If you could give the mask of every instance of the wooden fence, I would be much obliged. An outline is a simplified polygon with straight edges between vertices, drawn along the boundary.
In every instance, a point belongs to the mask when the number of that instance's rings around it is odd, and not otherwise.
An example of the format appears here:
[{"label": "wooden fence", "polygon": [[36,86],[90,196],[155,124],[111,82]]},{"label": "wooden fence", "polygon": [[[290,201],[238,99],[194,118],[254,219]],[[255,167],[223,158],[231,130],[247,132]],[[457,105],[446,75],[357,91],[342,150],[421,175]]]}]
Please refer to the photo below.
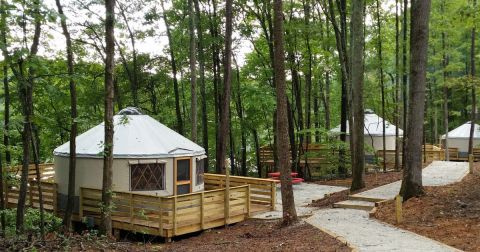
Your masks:
[{"label": "wooden fence", "polygon": [[[57,212],[57,183],[42,181],[41,184],[43,200],[44,208],[46,210],[55,213]],[[27,191],[26,205],[35,208],[39,208],[38,182],[31,179],[28,184]],[[7,207],[16,207],[17,205],[20,191],[18,186],[9,185],[6,188],[5,194],[6,196]]]},{"label": "wooden fence", "polygon": [[[229,188],[229,197],[226,197],[226,190],[225,188],[182,195],[163,197],[143,195],[134,193],[124,192],[114,192],[113,196],[112,225],[114,229],[119,229],[171,238],[171,237],[207,229],[221,226],[242,221],[248,218],[251,212],[250,201],[250,187],[248,184]],[[100,219],[101,207],[101,190],[88,188],[81,188],[80,203],[80,217],[92,216],[97,224]]]},{"label": "wooden fence", "polygon": [[[251,202],[255,211],[268,210],[275,210],[276,194],[276,185],[275,181],[268,179],[253,178],[249,177],[235,176],[229,176],[230,180],[230,186],[250,185],[250,196]],[[225,187],[225,183],[226,177],[225,175],[205,173],[204,176],[204,180],[205,190],[211,190],[220,189]]]},{"label": "wooden fence", "polygon": [[[51,163],[46,163],[44,164],[39,164],[39,168],[41,177],[44,180],[53,180],[54,172],[54,165]],[[20,177],[22,172],[22,165],[16,165],[18,166],[13,166],[8,168],[8,172],[16,177]],[[28,174],[28,178],[31,180],[36,179],[36,169],[34,164],[30,164],[29,167]]]},{"label": "wooden fence", "polygon": [[[422,146],[422,161],[424,162],[428,162],[438,160],[445,160],[445,150],[433,145],[424,145],[426,146]],[[394,166],[395,162],[395,150],[385,150],[385,161],[387,166]],[[377,153],[377,157],[379,158],[383,158],[383,155],[384,151],[382,150],[378,150]],[[399,151],[399,161],[401,165],[402,159],[402,153],[403,152]],[[380,160],[380,163],[383,163],[383,160]]]}]

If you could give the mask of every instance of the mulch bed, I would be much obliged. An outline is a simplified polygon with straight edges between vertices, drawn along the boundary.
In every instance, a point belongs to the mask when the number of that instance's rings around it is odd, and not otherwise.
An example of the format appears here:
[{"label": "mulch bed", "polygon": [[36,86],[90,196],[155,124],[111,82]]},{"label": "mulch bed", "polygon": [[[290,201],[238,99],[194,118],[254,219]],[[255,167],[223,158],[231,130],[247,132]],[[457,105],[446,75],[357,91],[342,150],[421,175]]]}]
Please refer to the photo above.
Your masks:
[{"label": "mulch bed", "polygon": [[166,244],[163,249],[166,251],[333,251],[352,251],[349,247],[329,235],[306,223],[300,222],[289,227],[281,227],[278,221],[273,221],[255,220],[251,219],[225,228],[215,229],[205,231],[194,237],[191,236],[186,239],[180,239],[176,238],[171,244]]},{"label": "mulch bed", "polygon": [[[437,187],[425,187],[425,196],[410,199],[403,204],[403,214],[404,222],[399,225],[396,224],[395,215],[395,207],[394,202],[389,202],[380,206],[374,217],[380,220],[428,237],[462,250],[469,251],[480,251],[480,175],[468,174],[461,182],[445,186]],[[478,162],[476,166],[480,172],[480,165]]]}]

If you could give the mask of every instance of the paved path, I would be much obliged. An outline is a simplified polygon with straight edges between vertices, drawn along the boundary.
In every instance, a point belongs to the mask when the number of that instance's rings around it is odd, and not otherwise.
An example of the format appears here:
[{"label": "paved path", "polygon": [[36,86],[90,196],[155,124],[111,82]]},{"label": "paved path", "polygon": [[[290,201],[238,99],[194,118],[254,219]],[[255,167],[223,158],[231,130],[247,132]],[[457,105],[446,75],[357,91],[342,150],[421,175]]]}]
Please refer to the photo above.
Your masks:
[{"label": "paved path", "polygon": [[360,251],[400,251],[404,252],[415,251],[420,251],[424,252],[431,251],[439,252],[448,251],[455,251],[455,249],[443,244],[425,237],[395,227],[378,221],[374,219],[370,219],[367,211],[350,209],[333,208],[317,211],[314,216],[310,217],[306,221],[310,224],[320,229],[328,231],[344,238],[349,244],[354,246]]},{"label": "paved path", "polygon": [[[307,219],[307,222],[320,229],[325,230],[332,234],[343,237],[348,242],[361,251],[456,251],[457,250],[439,242],[430,239],[392,226],[369,218],[368,211],[342,208],[336,208],[332,209],[324,209],[315,211],[314,215]],[[436,186],[445,185],[460,181],[468,172],[468,163],[435,161],[423,170],[422,176],[424,186]],[[401,182],[399,181],[357,194],[352,196],[365,197],[379,199],[393,199],[398,193],[400,188]],[[349,205],[350,201],[343,205],[354,209],[355,206]],[[365,202],[357,201],[360,206]]]},{"label": "paved path", "polygon": [[[430,165],[423,169],[422,176],[423,186],[438,186],[445,185],[461,181],[469,172],[469,167],[467,162],[457,162],[437,161],[433,161]],[[400,192],[401,180],[396,182],[392,183],[382,186],[354,195],[382,199],[392,199]]]},{"label": "paved path", "polygon": [[[326,193],[328,194],[349,189],[345,187],[334,186],[320,185],[312,183],[301,183],[293,186],[294,190],[294,196],[295,204],[298,216],[308,216],[312,215],[314,211],[319,210],[316,208],[306,206],[311,203],[312,201],[324,198]],[[275,211],[270,211],[255,215],[251,218],[262,219],[278,219],[282,218],[282,214],[281,191],[277,185],[276,196],[276,204]]]}]

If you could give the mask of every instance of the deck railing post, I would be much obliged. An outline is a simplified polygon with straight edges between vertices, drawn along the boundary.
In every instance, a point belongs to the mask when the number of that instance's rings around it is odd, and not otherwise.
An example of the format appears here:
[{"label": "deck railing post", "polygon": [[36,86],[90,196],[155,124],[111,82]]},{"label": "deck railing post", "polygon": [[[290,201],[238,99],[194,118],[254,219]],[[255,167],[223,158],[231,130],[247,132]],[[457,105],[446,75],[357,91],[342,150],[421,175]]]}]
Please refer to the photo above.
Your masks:
[{"label": "deck railing post", "polygon": [[129,213],[131,230],[133,230],[134,226],[134,213],[133,198],[133,194],[131,193],[129,193],[129,207],[130,205]]},{"label": "deck railing post", "polygon": [[276,199],[276,183],[272,181],[271,184],[271,211],[275,211]]},{"label": "deck railing post", "polygon": [[251,209],[250,194],[250,185],[247,185],[246,201],[247,207],[247,217],[250,217],[251,215]]},{"label": "deck railing post", "polygon": [[204,216],[204,205],[205,199],[204,201],[205,196],[203,191],[202,191],[200,196],[201,196],[200,206],[201,210],[200,216],[201,220],[201,228],[203,231],[205,223]]},{"label": "deck railing post", "polygon": [[79,218],[82,219],[83,217],[83,189],[81,186],[79,194]]},{"label": "deck railing post", "polygon": [[173,234],[171,235],[175,236],[176,234],[177,223],[176,223],[177,207],[177,196],[175,196],[177,195],[173,196],[174,201],[173,202]]},{"label": "deck railing post", "polygon": [[230,172],[228,168],[226,169],[225,182],[225,187],[224,194],[225,198],[224,199],[224,211],[225,225],[228,225],[229,223],[230,211]]},{"label": "deck railing post", "polygon": [[159,235],[162,236],[163,236],[163,212],[162,197],[159,197],[159,207],[160,205],[159,210]]},{"label": "deck railing post", "polygon": [[473,164],[474,158],[473,154],[469,154],[468,158],[469,164],[469,170],[470,174],[471,174],[475,173],[473,171]]}]

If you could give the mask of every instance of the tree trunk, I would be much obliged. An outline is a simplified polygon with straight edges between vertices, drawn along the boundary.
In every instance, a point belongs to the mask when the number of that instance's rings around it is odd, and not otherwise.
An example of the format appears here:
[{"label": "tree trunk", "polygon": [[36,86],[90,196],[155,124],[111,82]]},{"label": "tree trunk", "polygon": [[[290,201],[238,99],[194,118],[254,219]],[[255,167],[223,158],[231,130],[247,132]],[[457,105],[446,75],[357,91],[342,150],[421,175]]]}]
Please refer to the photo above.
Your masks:
[{"label": "tree trunk", "polygon": [[[24,219],[26,198],[28,178],[28,174],[30,159],[30,146],[32,139],[32,131],[33,99],[33,92],[34,80],[33,76],[34,72],[32,65],[29,69],[27,78],[25,75],[25,63],[23,59],[19,59],[18,64],[18,70],[13,67],[11,67],[15,74],[19,85],[19,97],[21,102],[24,122],[23,123],[22,141],[23,147],[23,157],[22,172],[20,180],[20,191],[17,205],[16,222],[16,230],[17,234],[22,234],[24,231]],[[27,60],[29,60],[37,54],[40,40],[41,30],[40,4],[38,1],[34,1],[34,8],[33,13],[35,21],[34,22],[35,24],[33,40]],[[6,51],[6,47],[3,54],[7,55]]]},{"label": "tree trunk", "polygon": [[[449,89],[448,91],[447,81],[448,73],[446,69],[448,65],[448,56],[446,52],[446,38],[445,31],[441,33],[442,42],[443,56],[442,60],[443,72],[443,114],[444,124],[445,140],[444,144],[445,152],[445,160],[449,162],[449,150],[448,152],[449,146],[448,134],[449,132],[449,120],[448,115],[449,117],[448,106],[448,97]],[[445,2],[442,2],[442,13],[444,6]]]},{"label": "tree trunk", "polygon": [[[4,103],[4,123],[3,142],[5,149],[5,166],[8,168],[10,164],[9,137],[9,129],[10,107],[10,94],[9,89],[8,70],[8,66],[7,61],[8,55],[3,54],[4,59],[3,70]],[[5,214],[3,211],[5,208],[5,202],[4,193],[5,183],[3,173],[4,175],[1,157],[1,151],[0,154],[0,223],[2,232],[0,237],[5,237]],[[2,45],[2,52],[6,52],[7,47],[6,32],[7,27],[6,26],[6,4],[4,0],[0,1],[1,21],[1,25],[0,29]]]},{"label": "tree trunk", "polygon": [[430,0],[412,1],[411,11],[410,64],[410,73],[411,83],[409,105],[409,115],[408,113],[409,122],[407,132],[406,160],[400,193],[404,200],[423,194],[422,177],[422,156],[419,154],[422,150],[422,132],[424,117],[425,90],[428,43],[428,36],[429,32],[428,21],[430,13]]},{"label": "tree trunk", "polygon": [[101,219],[100,232],[110,238],[112,232],[111,210],[112,206],[112,183],[113,149],[114,123],[114,82],[114,70],[115,66],[114,57],[115,39],[114,35],[115,15],[114,11],[115,5],[115,0],[105,0],[106,15],[105,22],[106,59],[105,66],[105,115],[104,119],[105,123],[104,149],[103,179],[102,188],[102,198]]},{"label": "tree trunk", "polygon": [[258,133],[256,129],[252,129],[252,133],[254,140],[255,151],[256,157],[256,161],[258,176],[260,179],[262,176],[262,166],[260,156],[260,148],[259,144]]},{"label": "tree trunk", "polygon": [[352,160],[352,179],[351,192],[365,187],[364,176],[364,120],[363,97],[364,71],[364,31],[364,4],[363,0],[354,0],[352,4],[352,43],[351,47],[352,55],[352,67],[351,71],[352,81],[352,89],[353,119],[353,133],[351,136],[353,140],[353,158],[356,160]]},{"label": "tree trunk", "polygon": [[[34,161],[36,177],[37,188],[39,204],[40,218],[40,233],[41,241],[45,243],[45,221],[44,206],[42,189],[41,184],[41,177],[39,163],[40,165],[39,156],[39,143],[40,141],[37,130],[34,127],[31,122],[29,130],[32,132],[32,138],[31,140],[33,156],[34,156]],[[30,190],[33,190],[33,182],[30,186]],[[33,105],[32,107],[32,115],[33,113]]]},{"label": "tree trunk", "polygon": [[168,40],[169,47],[170,61],[173,77],[174,92],[175,100],[175,107],[177,123],[176,127],[178,132],[182,135],[184,134],[184,129],[182,116],[180,104],[179,89],[177,77],[177,68],[176,61],[174,53],[172,35],[171,37],[170,25],[164,6],[164,0],[160,0],[161,5],[163,13],[163,17],[166,29]]},{"label": "tree trunk", "polygon": [[290,225],[297,221],[297,216],[294,201],[289,152],[289,148],[287,99],[285,77],[284,41],[283,17],[282,0],[274,0],[274,28],[273,32],[274,46],[274,62],[273,60],[276,92],[277,108],[277,122],[276,124],[277,132],[276,136],[277,140],[278,164],[280,172],[281,187],[283,214],[283,225]]},{"label": "tree trunk", "polygon": [[204,160],[204,171],[208,173],[208,163],[209,165],[208,159],[209,147],[208,124],[207,101],[206,93],[205,76],[205,62],[203,42],[203,33],[201,15],[199,4],[199,0],[194,0],[195,11],[197,20],[196,25],[198,40],[198,55],[200,78],[200,90],[201,100],[202,122],[202,143],[205,150],[207,156]]},{"label": "tree trunk", "polygon": [[403,0],[403,11],[402,30],[403,34],[402,41],[402,87],[403,109],[403,128],[404,132],[402,146],[402,168],[405,169],[406,157],[406,148],[408,140],[408,135],[405,133],[407,129],[407,119],[408,121],[407,111],[408,107],[407,106],[408,102],[407,91],[408,86],[407,65],[407,21],[408,15],[407,10],[408,4],[408,0]]},{"label": "tree trunk", "polygon": [[[476,120],[476,88],[474,84],[472,82],[471,93],[472,104],[471,115],[471,125],[469,135],[469,154],[473,154],[474,138],[474,131]],[[471,30],[471,38],[470,59],[470,75],[473,80],[476,74],[475,49],[476,29],[475,25]],[[477,2],[478,1],[474,0],[474,7],[476,7]]]},{"label": "tree trunk", "polygon": [[379,0],[376,0],[377,19],[378,39],[378,50],[379,70],[380,74],[379,76],[380,80],[381,94],[382,119],[383,117],[382,124],[382,134],[383,158],[384,162],[383,163],[383,172],[386,172],[386,161],[385,163],[386,157],[386,138],[385,134],[386,126],[385,119],[386,121],[385,108],[385,92],[384,75],[383,64],[382,43],[381,20],[380,5]]},{"label": "tree trunk", "polygon": [[224,72],[224,81],[220,115],[220,120],[218,142],[218,148],[216,151],[216,163],[217,169],[219,168],[224,175],[225,173],[225,160],[227,140],[228,133],[229,129],[228,124],[228,120],[231,91],[231,79],[232,43],[233,17],[233,13],[232,0],[226,0],[226,12],[225,39]]},{"label": "tree trunk", "polygon": [[72,213],[74,208],[75,190],[76,164],[76,147],[77,125],[77,107],[76,84],[74,80],[74,57],[72,48],[72,44],[70,34],[67,27],[66,20],[60,0],[56,0],[56,3],[59,15],[61,16],[61,24],[62,30],[66,40],[67,63],[69,79],[70,97],[71,117],[70,140],[69,174],[68,187],[68,193],[67,204],[63,221],[66,230],[70,230],[71,224]]},{"label": "tree trunk", "polygon": [[188,0],[189,10],[189,21],[190,43],[190,73],[191,95],[191,139],[193,142],[197,142],[197,117],[198,119],[197,112],[197,90],[196,86],[197,84],[196,61],[196,57],[197,49],[196,47],[195,28],[196,19],[195,14],[193,0]]},{"label": "tree trunk", "polygon": [[248,171],[247,168],[247,163],[246,150],[247,146],[246,137],[245,125],[242,102],[241,93],[240,71],[238,65],[236,65],[236,80],[237,84],[236,99],[236,106],[237,114],[239,118],[240,122],[241,147],[241,151],[240,149],[241,155],[241,173],[239,173],[243,176],[247,176]]},{"label": "tree trunk", "polygon": [[[400,108],[399,104],[400,100],[400,84],[399,49],[399,39],[400,35],[399,26],[399,0],[396,0],[396,6],[395,4],[396,9],[395,18],[395,73],[395,114],[394,112],[395,118],[395,163],[394,168],[397,172],[400,168],[400,154],[401,142],[399,134],[400,120]],[[407,130],[404,127],[403,130]],[[385,158],[384,161],[385,163]]]}]

